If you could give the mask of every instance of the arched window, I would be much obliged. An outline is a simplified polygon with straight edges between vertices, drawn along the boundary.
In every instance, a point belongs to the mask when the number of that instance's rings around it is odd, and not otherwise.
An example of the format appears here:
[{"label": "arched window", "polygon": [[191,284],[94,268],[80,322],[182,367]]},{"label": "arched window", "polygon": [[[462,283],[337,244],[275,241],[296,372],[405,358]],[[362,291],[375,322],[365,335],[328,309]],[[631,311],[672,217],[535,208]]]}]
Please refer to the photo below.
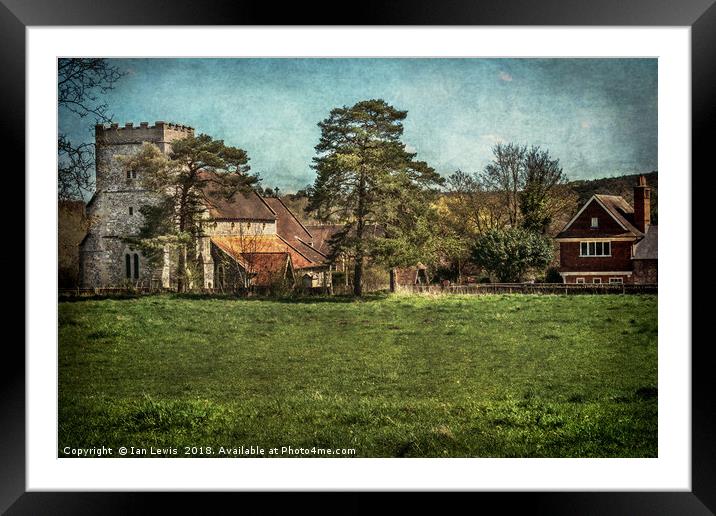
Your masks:
[{"label": "arched window", "polygon": [[129,254],[126,254],[125,257],[126,272],[126,276],[127,278],[131,278],[131,259]]},{"label": "arched window", "polygon": [[139,258],[138,254],[134,253],[134,278],[137,279],[139,278]]}]

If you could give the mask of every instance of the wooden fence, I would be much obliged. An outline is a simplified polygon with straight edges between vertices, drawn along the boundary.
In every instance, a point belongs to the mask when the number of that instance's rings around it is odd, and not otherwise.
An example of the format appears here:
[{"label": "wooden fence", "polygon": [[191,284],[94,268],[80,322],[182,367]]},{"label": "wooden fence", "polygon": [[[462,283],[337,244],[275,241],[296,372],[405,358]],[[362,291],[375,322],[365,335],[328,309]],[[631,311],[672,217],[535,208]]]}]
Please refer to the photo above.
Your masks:
[{"label": "wooden fence", "polygon": [[[456,294],[482,295],[487,294],[658,294],[658,288],[656,284],[564,284],[554,283],[550,284],[540,283],[531,284],[511,283],[482,283],[478,284],[444,286],[438,285],[420,285],[398,286],[395,290],[400,293],[435,294],[449,295]],[[83,288],[59,289],[60,297],[125,296],[130,295],[141,295],[171,292],[176,290],[153,287],[104,287],[100,288]],[[222,292],[210,289],[206,289],[199,291],[192,291],[191,294],[213,294],[256,295],[262,292]],[[344,292],[333,292],[339,294]]]},{"label": "wooden fence", "polygon": [[658,294],[658,288],[656,284],[583,284],[541,283],[528,284],[516,283],[479,283],[481,284],[457,285],[442,286],[438,285],[420,285],[398,286],[396,291],[406,293],[443,294],[472,294],[476,295],[489,294],[626,294]]}]

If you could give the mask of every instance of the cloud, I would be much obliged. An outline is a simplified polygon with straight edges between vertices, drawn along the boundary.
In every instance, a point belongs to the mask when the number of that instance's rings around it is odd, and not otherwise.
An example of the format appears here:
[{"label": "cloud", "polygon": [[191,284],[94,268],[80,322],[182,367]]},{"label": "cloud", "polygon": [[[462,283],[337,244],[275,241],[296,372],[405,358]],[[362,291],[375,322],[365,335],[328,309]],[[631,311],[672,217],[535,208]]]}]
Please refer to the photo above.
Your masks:
[{"label": "cloud", "polygon": [[513,79],[513,77],[508,73],[504,71],[501,71],[499,75],[500,80],[507,82],[511,82]]}]

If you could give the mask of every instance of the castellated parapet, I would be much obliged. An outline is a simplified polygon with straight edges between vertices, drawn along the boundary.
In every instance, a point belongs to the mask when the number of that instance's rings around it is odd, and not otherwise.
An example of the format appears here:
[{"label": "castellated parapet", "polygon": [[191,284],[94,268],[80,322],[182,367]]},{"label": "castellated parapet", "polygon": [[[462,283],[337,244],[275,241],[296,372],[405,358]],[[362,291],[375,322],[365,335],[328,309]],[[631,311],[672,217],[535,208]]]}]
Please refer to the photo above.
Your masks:
[{"label": "castellated parapet", "polygon": [[169,153],[171,149],[171,142],[185,137],[194,135],[194,128],[184,125],[157,121],[151,126],[146,122],[141,122],[138,127],[131,123],[126,123],[123,127],[115,123],[109,125],[99,124],[95,126],[96,164],[96,187],[98,191],[127,190],[135,190],[141,188],[141,182],[138,177],[128,177],[117,156],[136,154],[141,148],[142,144],[146,142],[155,144],[162,152]]},{"label": "castellated parapet", "polygon": [[123,127],[116,123],[108,124],[99,124],[95,126],[95,139],[97,145],[109,145],[140,144],[144,142],[150,142],[160,144],[164,144],[169,143],[174,140],[183,138],[190,135],[194,136],[194,128],[184,125],[161,121],[156,121],[151,127],[148,122],[142,122],[137,126],[130,122],[126,123]]}]

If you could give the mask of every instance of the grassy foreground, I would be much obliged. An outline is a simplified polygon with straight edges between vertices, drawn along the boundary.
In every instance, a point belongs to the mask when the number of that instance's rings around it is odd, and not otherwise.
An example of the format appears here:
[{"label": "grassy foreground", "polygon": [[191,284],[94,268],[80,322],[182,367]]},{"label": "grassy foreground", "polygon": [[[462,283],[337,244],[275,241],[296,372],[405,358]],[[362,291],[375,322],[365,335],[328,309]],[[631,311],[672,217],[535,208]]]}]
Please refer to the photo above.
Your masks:
[{"label": "grassy foreground", "polygon": [[355,449],[355,453],[339,452],[343,457],[657,457],[657,297],[613,295],[565,296],[498,295],[441,297],[395,296],[361,302],[337,298],[296,301],[197,299],[163,296],[59,303],[59,457],[76,456],[77,450],[105,446],[117,457],[120,446],[145,450],[146,455],[177,456],[327,456],[326,449]]}]

